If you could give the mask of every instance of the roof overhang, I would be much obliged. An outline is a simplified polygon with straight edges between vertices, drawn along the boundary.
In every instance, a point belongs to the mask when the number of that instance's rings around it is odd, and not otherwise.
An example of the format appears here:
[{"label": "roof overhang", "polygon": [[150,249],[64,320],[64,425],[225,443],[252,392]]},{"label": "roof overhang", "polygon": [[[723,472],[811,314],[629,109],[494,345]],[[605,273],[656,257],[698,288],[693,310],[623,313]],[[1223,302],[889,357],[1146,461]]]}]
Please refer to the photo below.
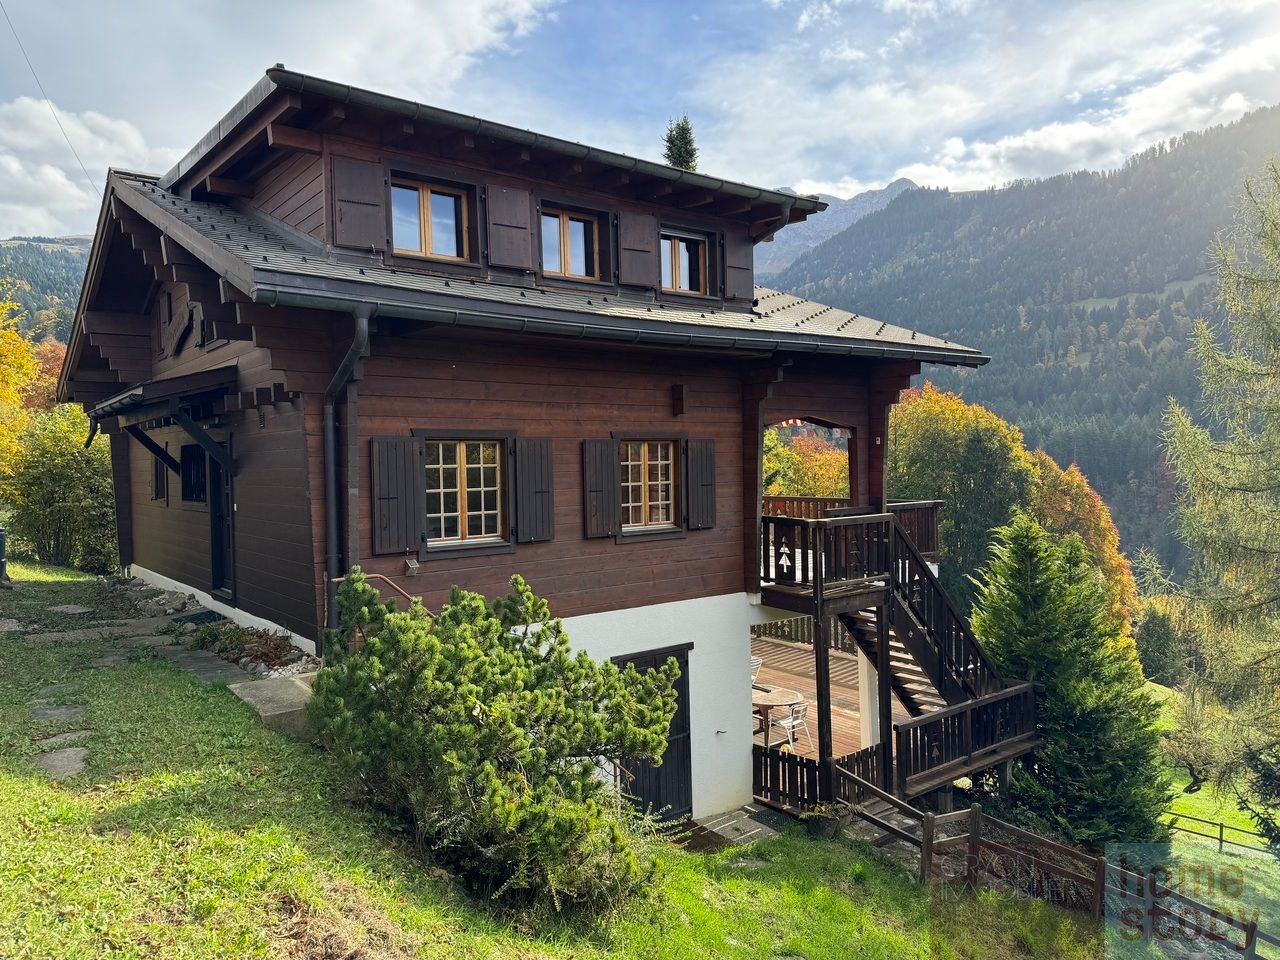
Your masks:
[{"label": "roof overhang", "polygon": [[233,364],[189,374],[153,380],[133,386],[99,403],[88,412],[93,419],[143,413],[150,409],[168,408],[171,403],[180,403],[194,398],[220,395],[236,389],[238,368]]}]

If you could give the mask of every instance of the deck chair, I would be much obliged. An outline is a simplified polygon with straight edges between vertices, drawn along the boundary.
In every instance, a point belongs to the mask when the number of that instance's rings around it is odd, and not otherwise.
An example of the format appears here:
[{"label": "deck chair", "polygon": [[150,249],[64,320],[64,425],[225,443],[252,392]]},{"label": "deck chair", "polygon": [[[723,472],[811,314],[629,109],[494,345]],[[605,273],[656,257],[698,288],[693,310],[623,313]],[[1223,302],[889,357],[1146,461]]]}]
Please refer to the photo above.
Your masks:
[{"label": "deck chair", "polygon": [[759,672],[763,664],[763,657],[753,656],[750,658],[751,676],[751,681],[753,685],[756,683]]},{"label": "deck chair", "polygon": [[809,706],[807,700],[792,705],[789,715],[780,720],[773,721],[773,726],[781,727],[787,734],[789,746],[794,747],[796,739],[796,730],[803,728],[809,743],[810,750],[814,750],[814,743],[810,729],[807,724],[807,714]]}]

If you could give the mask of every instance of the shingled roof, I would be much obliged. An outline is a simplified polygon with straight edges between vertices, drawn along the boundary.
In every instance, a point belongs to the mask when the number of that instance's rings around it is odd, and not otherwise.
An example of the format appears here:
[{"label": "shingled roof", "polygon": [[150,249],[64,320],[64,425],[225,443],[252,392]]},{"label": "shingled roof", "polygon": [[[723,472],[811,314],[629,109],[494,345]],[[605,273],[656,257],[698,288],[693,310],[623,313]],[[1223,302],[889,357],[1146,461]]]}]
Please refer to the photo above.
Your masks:
[{"label": "shingled roof", "polygon": [[594,293],[580,293],[493,281],[437,276],[333,256],[315,239],[246,209],[215,202],[187,200],[160,187],[155,176],[112,170],[108,186],[118,198],[256,302],[348,310],[359,304],[374,305],[377,315],[424,318],[467,326],[524,330],[597,339],[702,347],[906,358],[952,365],[978,366],[990,359],[972,348],[763,287],[755,287],[755,305],[751,311],[673,305]]}]

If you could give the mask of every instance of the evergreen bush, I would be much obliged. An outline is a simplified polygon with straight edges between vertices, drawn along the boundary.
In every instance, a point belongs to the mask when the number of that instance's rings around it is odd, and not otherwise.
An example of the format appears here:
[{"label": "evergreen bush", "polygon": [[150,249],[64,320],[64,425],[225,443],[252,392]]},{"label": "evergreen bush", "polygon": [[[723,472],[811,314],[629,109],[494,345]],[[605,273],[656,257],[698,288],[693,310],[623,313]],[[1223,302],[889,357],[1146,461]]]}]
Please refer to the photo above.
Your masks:
[{"label": "evergreen bush", "polygon": [[[322,741],[335,751],[370,800],[410,821],[420,839],[477,891],[518,905],[601,914],[613,909],[649,879],[655,864],[646,844],[646,828],[615,793],[602,770],[624,758],[661,759],[675,708],[676,663],[643,673],[572,652],[562,625],[519,576],[512,579],[513,594],[489,604],[482,596],[455,588],[448,604],[434,617],[418,605],[398,613],[380,601],[357,567],[338,591],[343,652],[317,676],[309,713]],[[359,630],[363,644],[351,643]]]},{"label": "evergreen bush", "polygon": [[1043,684],[1039,713],[1041,745],[1030,761],[1017,768],[1010,787],[1012,800],[1074,842],[1097,846],[1109,842],[1155,842],[1168,837],[1161,819],[1171,795],[1160,761],[1159,707],[1145,689],[1144,680],[1131,643],[1124,639],[1120,624],[1107,613],[1107,597],[1098,572],[1087,564],[1083,545],[1074,534],[1055,544],[1041,525],[1021,513],[1007,526],[997,529],[992,559],[976,580],[978,591],[972,626],[1001,671],[1008,677]]}]

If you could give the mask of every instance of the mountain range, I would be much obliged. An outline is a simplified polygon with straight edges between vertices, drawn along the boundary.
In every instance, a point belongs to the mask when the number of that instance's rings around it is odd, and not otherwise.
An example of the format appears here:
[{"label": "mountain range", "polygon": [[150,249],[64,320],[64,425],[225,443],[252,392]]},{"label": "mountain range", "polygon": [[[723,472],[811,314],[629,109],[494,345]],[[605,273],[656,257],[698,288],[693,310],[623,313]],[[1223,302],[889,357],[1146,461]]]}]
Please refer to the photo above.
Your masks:
[{"label": "mountain range", "polygon": [[757,278],[766,282],[792,264],[797,258],[829,238],[841,232],[862,218],[883,208],[902,192],[918,187],[913,181],[900,177],[882,188],[865,191],[847,199],[819,194],[820,198],[828,203],[828,209],[818,216],[790,226],[776,234],[772,241],[757,245],[755,252],[755,270]]},{"label": "mountain range", "polygon": [[961,194],[939,189],[910,189],[799,256],[770,283],[784,290],[972,345],[993,356],[990,364],[977,370],[929,369],[925,375],[940,387],[954,390],[1021,426],[1030,445],[1042,447],[1062,464],[1077,463],[1111,507],[1127,551],[1149,546],[1176,573],[1187,563],[1170,519],[1174,485],[1162,458],[1161,417],[1170,395],[1194,407],[1198,398],[1195,364],[1187,354],[1187,336],[1194,318],[1217,312],[1211,250],[1216,235],[1231,224],[1246,179],[1264,174],[1266,161],[1280,149],[1280,106],[1253,111],[1235,123],[1179,136],[1132,156],[1119,170],[1083,171]]}]

